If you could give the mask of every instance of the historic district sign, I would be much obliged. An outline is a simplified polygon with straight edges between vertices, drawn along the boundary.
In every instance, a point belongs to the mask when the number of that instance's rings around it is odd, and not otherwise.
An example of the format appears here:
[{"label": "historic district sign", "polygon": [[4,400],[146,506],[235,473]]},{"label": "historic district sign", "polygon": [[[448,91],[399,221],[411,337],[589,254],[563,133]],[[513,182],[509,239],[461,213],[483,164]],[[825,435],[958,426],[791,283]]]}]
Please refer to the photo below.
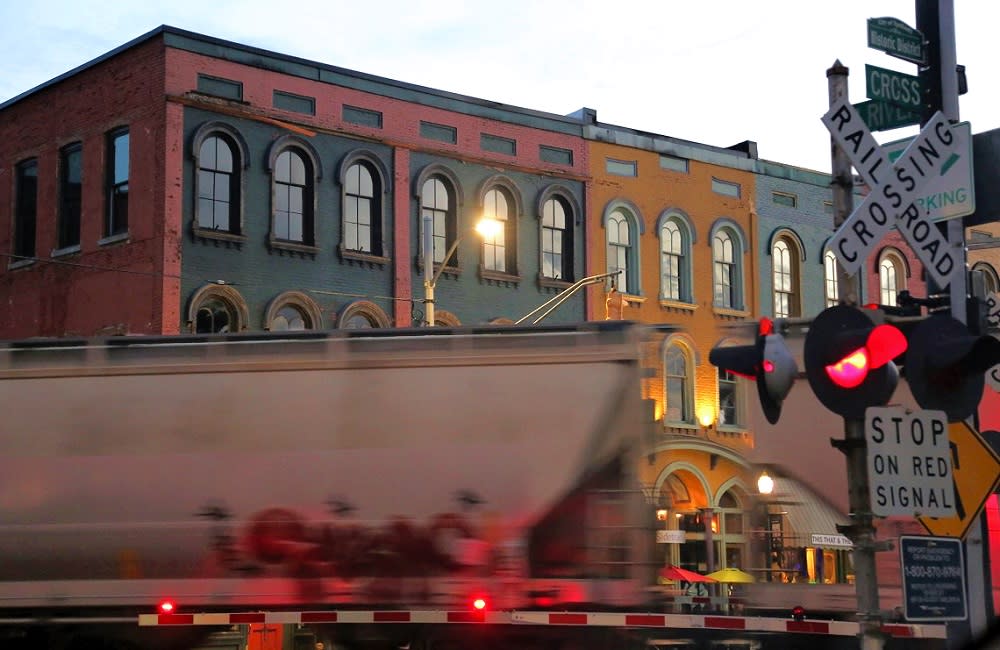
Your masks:
[{"label": "historic district sign", "polygon": [[850,274],[856,274],[871,251],[894,226],[898,229],[923,263],[928,273],[940,287],[946,287],[957,267],[954,256],[944,235],[918,206],[917,202],[928,179],[940,176],[954,165],[960,154],[956,153],[957,141],[944,114],[937,112],[894,163],[890,163],[887,153],[876,141],[857,111],[850,103],[844,101],[834,104],[821,119],[872,191],[833,235],[828,246],[836,255],[845,271]]},{"label": "historic district sign", "polygon": [[869,407],[865,412],[865,429],[871,510],[877,516],[916,516],[953,517],[956,513],[951,451],[949,444],[947,415],[942,411],[928,410],[910,411],[901,407]]},{"label": "historic district sign", "polygon": [[988,498],[995,490],[1000,482],[1000,458],[981,435],[964,422],[948,424],[948,434],[954,490],[955,515],[943,517],[923,516],[918,517],[921,524],[933,535],[945,537],[964,538],[970,527],[982,510]]},{"label": "historic district sign", "polygon": [[869,18],[867,22],[868,46],[886,53],[891,56],[919,64],[924,64],[926,60],[926,52],[923,34],[898,19],[890,17]]}]

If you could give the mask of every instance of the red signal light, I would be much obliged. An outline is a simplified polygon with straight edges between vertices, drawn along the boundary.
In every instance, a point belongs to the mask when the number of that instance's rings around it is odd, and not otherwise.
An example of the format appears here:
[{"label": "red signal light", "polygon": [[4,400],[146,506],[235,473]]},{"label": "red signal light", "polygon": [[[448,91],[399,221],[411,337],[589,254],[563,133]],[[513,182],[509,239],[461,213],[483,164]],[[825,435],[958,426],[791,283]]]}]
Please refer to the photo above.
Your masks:
[{"label": "red signal light", "polygon": [[800,606],[794,606],[791,612],[792,618],[796,621],[804,621],[806,614],[804,607]]},{"label": "red signal light", "polygon": [[834,364],[825,366],[827,376],[838,386],[845,388],[853,388],[864,382],[869,370],[869,360],[867,348],[860,348]]},{"label": "red signal light", "polygon": [[160,614],[173,614],[175,611],[175,605],[173,601],[169,600],[165,600],[160,602],[158,606],[158,610]]},{"label": "red signal light", "polygon": [[850,353],[835,363],[825,366],[826,375],[839,387],[849,389],[861,385],[865,380],[870,370],[884,366],[903,353],[907,347],[907,340],[900,330],[890,325],[879,325],[872,329],[868,336],[865,346]]},{"label": "red signal light", "polygon": [[478,611],[482,611],[486,609],[487,603],[485,599],[481,597],[478,597],[473,600],[472,604],[474,609]]}]

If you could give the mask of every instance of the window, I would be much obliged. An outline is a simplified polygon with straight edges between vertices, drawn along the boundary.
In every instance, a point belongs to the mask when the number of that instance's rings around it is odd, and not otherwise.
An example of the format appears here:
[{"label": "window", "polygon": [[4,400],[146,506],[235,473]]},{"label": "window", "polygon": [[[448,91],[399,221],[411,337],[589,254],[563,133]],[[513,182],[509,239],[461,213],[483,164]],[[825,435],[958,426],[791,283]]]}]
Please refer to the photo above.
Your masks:
[{"label": "window", "polygon": [[452,144],[457,144],[457,130],[455,127],[427,122],[421,120],[419,130],[421,137]]},{"label": "window", "polygon": [[624,161],[612,159],[606,159],[606,172],[610,174],[633,177],[637,176],[637,165],[636,161]]},{"label": "window", "polygon": [[733,232],[728,228],[718,228],[714,234],[712,243],[713,251],[713,268],[714,302],[715,306],[727,309],[743,309],[739,260],[741,248]]},{"label": "window", "polygon": [[499,136],[482,133],[480,137],[481,141],[481,150],[507,155],[516,155],[516,141],[512,139],[506,138]]},{"label": "window", "polygon": [[723,195],[738,198],[741,196],[741,188],[740,184],[713,178],[711,184],[713,192]]},{"label": "window", "polygon": [[[32,258],[36,256],[36,233],[37,211],[38,177],[38,166],[36,158],[18,163],[15,173],[15,208],[12,252],[14,256]],[[12,262],[20,261],[15,258]]]},{"label": "window", "polygon": [[483,265],[485,270],[509,273],[514,273],[513,265],[508,264],[514,242],[512,222],[509,218],[510,202],[505,192],[498,188],[487,190],[484,199],[483,212],[484,218],[493,219],[499,222],[499,228],[491,235],[484,238],[483,245]]},{"label": "window", "polygon": [[562,165],[573,165],[573,151],[561,148],[543,145],[539,145],[539,156],[542,161]]},{"label": "window", "polygon": [[824,272],[825,294],[825,303],[826,307],[836,306],[839,302],[838,277],[838,268],[836,256],[833,252],[827,251],[824,255]]},{"label": "window", "polygon": [[905,270],[902,259],[895,251],[888,251],[882,255],[879,264],[879,281],[880,289],[879,304],[893,306],[897,305],[897,296],[900,291],[905,288]]},{"label": "window", "polygon": [[972,270],[975,277],[981,279],[983,296],[988,297],[992,294],[1000,293],[1000,280],[996,271],[989,263],[983,262],[974,263]]},{"label": "window", "polygon": [[279,109],[311,115],[315,115],[315,98],[276,90],[273,90],[273,106]]},{"label": "window", "polygon": [[106,213],[105,236],[112,236],[126,233],[128,229],[129,159],[129,129],[119,129],[109,133],[107,147],[106,189],[107,202]]},{"label": "window", "polygon": [[785,207],[794,208],[797,206],[797,199],[796,195],[782,192],[772,192],[772,202]]},{"label": "window", "polygon": [[661,221],[660,232],[660,249],[661,299],[688,302],[692,302],[690,258],[690,230],[685,219],[674,213]]},{"label": "window", "polygon": [[[457,236],[457,211],[454,190],[450,182],[441,176],[432,176],[423,183],[421,194],[421,227],[430,219],[432,226],[433,258],[434,264],[444,264],[446,255],[449,248],[455,241]],[[457,251],[449,263],[458,266]]]},{"label": "window", "polygon": [[265,328],[271,331],[308,330],[321,329],[323,320],[322,311],[313,299],[304,293],[297,291],[287,291],[274,298],[269,304],[265,314]]},{"label": "window", "polygon": [[243,99],[243,86],[241,82],[199,74],[197,84],[197,88],[199,92],[239,101]]},{"label": "window", "polygon": [[779,318],[797,317],[801,314],[798,291],[799,281],[799,253],[797,244],[789,237],[781,236],[775,240],[772,249],[772,269],[773,283],[774,317]]},{"label": "window", "polygon": [[574,221],[573,213],[566,199],[557,195],[544,201],[542,212],[542,277],[570,282],[574,279],[573,264],[573,232],[572,225]]},{"label": "window", "polygon": [[273,237],[280,240],[310,245],[314,242],[312,237],[313,173],[309,160],[303,153],[293,147],[279,152],[274,165],[273,176],[274,207],[273,212]]},{"label": "window", "polygon": [[661,155],[659,159],[661,169],[684,173],[689,173],[689,161],[686,159],[668,155]]},{"label": "window", "polygon": [[346,171],[343,188],[344,196],[343,221],[343,246],[345,250],[365,253],[378,256],[382,256],[382,217],[380,176],[369,161],[359,161],[350,165]]},{"label": "window", "polygon": [[615,210],[609,217],[607,223],[607,265],[608,273],[616,274],[611,278],[612,286],[617,290],[624,293],[630,293],[629,278],[630,267],[629,263],[632,253],[630,227],[629,219],[623,211]]},{"label": "window", "polygon": [[202,287],[193,294],[188,308],[188,323],[192,332],[207,334],[240,332],[246,328],[248,321],[248,310],[245,300],[233,287],[212,284]]},{"label": "window", "polygon": [[665,379],[664,387],[666,392],[665,401],[664,422],[668,424],[672,423],[693,424],[694,420],[693,411],[693,380],[692,371],[693,365],[690,361],[690,356],[685,347],[678,343],[672,343],[667,346],[664,363]]},{"label": "window", "polygon": [[374,303],[366,300],[358,300],[345,305],[340,311],[337,318],[337,327],[343,329],[382,328],[390,327],[391,323],[390,319],[384,310]]},{"label": "window", "polygon": [[81,213],[82,163],[82,144],[74,143],[62,148],[60,152],[59,187],[59,207],[57,248],[62,250],[80,245]]},{"label": "window", "polygon": [[240,192],[241,188],[241,172],[242,166],[239,154],[239,148],[230,137],[221,133],[213,133],[202,140],[198,150],[197,165],[197,187],[198,197],[196,223],[199,228],[211,231],[239,235],[241,230]]},{"label": "window", "polygon": [[721,368],[718,371],[719,409],[719,427],[739,427],[742,423],[742,419],[739,406],[737,376]]},{"label": "window", "polygon": [[383,114],[378,111],[344,105],[342,111],[342,118],[345,122],[365,126],[381,129],[383,125]]}]

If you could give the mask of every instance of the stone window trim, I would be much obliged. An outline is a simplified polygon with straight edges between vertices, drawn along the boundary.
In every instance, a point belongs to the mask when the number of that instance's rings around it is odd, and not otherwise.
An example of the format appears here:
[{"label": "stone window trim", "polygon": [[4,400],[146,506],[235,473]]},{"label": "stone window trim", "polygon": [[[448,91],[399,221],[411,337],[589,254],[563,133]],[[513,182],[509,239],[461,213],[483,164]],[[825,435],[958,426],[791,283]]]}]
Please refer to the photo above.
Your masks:
[{"label": "stone window trim", "polygon": [[540,221],[542,220],[544,207],[547,201],[554,198],[561,198],[567,202],[573,212],[573,225],[580,225],[582,222],[582,212],[579,201],[570,188],[564,185],[558,184],[552,184],[545,187],[539,194],[535,203],[535,216]]},{"label": "stone window trim", "polygon": [[372,323],[374,328],[388,328],[392,326],[392,321],[383,309],[373,302],[368,300],[355,300],[344,305],[340,309],[335,318],[336,328],[342,328],[352,318],[359,315],[364,317]]},{"label": "stone window trim", "polygon": [[213,120],[202,124],[191,137],[189,153],[194,165],[193,204],[190,222],[193,236],[197,238],[225,241],[240,244],[246,242],[247,238],[244,234],[237,234],[204,228],[198,226],[199,176],[198,171],[200,167],[199,157],[202,144],[206,138],[218,134],[225,136],[236,146],[236,153],[240,158],[237,194],[240,198],[236,216],[239,224],[238,233],[244,233],[244,202],[246,179],[246,171],[250,166],[249,148],[240,131],[225,122]]},{"label": "stone window trim", "polygon": [[263,328],[266,332],[270,330],[270,325],[281,309],[287,306],[295,307],[303,313],[309,321],[306,328],[312,330],[323,329],[324,325],[322,310],[313,299],[301,291],[291,290],[282,293],[276,296],[269,302],[264,314]]},{"label": "stone window trim", "polygon": [[436,324],[441,324],[438,326],[453,327],[461,327],[461,322],[456,315],[449,311],[445,310],[435,309],[435,318]]},{"label": "stone window trim", "polygon": [[193,332],[197,318],[198,310],[203,303],[214,298],[228,304],[237,318],[236,327],[230,327],[230,332],[241,332],[247,329],[249,322],[249,311],[247,303],[238,290],[230,286],[221,284],[206,284],[192,294],[188,304],[186,325],[188,332]]}]

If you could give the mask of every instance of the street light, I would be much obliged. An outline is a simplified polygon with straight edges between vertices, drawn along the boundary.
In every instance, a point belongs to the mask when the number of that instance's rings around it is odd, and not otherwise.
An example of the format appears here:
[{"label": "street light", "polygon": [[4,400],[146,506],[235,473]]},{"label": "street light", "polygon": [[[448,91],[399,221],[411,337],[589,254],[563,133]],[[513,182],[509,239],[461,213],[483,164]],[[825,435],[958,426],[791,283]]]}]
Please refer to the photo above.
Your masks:
[{"label": "street light", "polygon": [[[423,234],[422,254],[424,267],[425,311],[425,325],[433,327],[435,323],[435,303],[434,290],[438,279],[463,238],[462,236],[457,236],[445,255],[436,272],[434,268],[433,214],[428,212],[422,216]],[[501,222],[493,218],[484,217],[476,224],[475,229],[485,240],[497,235],[502,226]]]},{"label": "street light", "polygon": [[774,484],[774,480],[768,474],[766,470],[762,472],[757,481],[758,490],[759,494],[765,495],[769,495],[773,492]]}]

